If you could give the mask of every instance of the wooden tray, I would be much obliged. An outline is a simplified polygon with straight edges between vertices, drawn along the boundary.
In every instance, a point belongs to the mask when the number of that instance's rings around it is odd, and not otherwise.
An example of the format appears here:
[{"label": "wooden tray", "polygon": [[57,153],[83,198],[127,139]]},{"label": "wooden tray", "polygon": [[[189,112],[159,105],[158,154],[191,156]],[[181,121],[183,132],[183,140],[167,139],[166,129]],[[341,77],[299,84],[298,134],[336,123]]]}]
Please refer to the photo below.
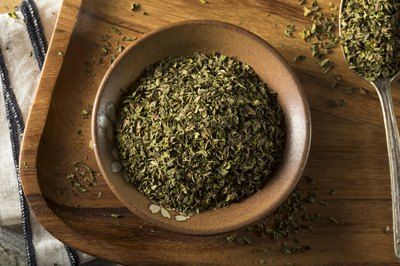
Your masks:
[{"label": "wooden tray", "polygon": [[[145,223],[129,212],[113,195],[102,178],[98,177],[98,184],[87,192],[74,195],[65,175],[72,172],[74,162],[85,160],[91,167],[96,168],[93,153],[89,146],[90,138],[90,119],[82,118],[81,110],[93,103],[94,97],[103,75],[109,66],[108,61],[116,51],[111,51],[102,64],[95,62],[100,56],[105,38],[113,40],[113,44],[123,36],[139,37],[149,31],[169,23],[191,19],[216,19],[239,25],[259,35],[279,50],[290,63],[299,54],[309,55],[309,47],[299,37],[287,38],[284,34],[285,27],[294,21],[298,32],[309,23],[295,0],[209,0],[209,4],[201,4],[199,0],[185,0],[167,1],[141,0],[142,7],[149,15],[130,11],[131,0],[112,1],[106,0],[65,0],[51,43],[34,104],[28,120],[21,157],[21,170],[23,185],[27,198],[37,217],[44,227],[60,240],[84,252],[126,264],[138,263],[151,264],[259,264],[262,259],[268,264],[298,263],[303,264],[347,264],[378,263],[387,265],[395,262],[391,234],[384,234],[383,229],[391,223],[390,183],[382,116],[377,96],[370,87],[363,93],[345,94],[343,86],[331,90],[332,74],[322,75],[318,66],[309,58],[304,62],[293,64],[306,90],[312,113],[313,129],[312,147],[306,173],[314,178],[316,186],[303,181],[299,187],[309,189],[315,187],[320,198],[330,202],[329,208],[314,204],[310,211],[334,217],[340,222],[336,225],[321,224],[312,232],[301,234],[302,243],[311,243],[311,251],[296,255],[284,255],[277,251],[267,258],[260,250],[268,246],[280,249],[272,240],[259,238],[253,245],[239,246],[227,243],[224,236],[202,237],[184,236],[161,230]],[[341,73],[347,85],[366,86],[362,81],[349,71],[338,49],[332,57],[337,64],[334,72]],[[330,107],[331,100],[346,100],[346,107]],[[327,9],[330,1],[338,5],[340,0],[321,0],[320,4]],[[395,104],[399,106],[399,92],[394,88]],[[111,25],[117,25],[121,35],[111,29]],[[331,189],[338,190],[335,196],[328,195]],[[117,219],[110,216],[116,213],[123,215]],[[100,191],[103,197],[96,197]]]}]

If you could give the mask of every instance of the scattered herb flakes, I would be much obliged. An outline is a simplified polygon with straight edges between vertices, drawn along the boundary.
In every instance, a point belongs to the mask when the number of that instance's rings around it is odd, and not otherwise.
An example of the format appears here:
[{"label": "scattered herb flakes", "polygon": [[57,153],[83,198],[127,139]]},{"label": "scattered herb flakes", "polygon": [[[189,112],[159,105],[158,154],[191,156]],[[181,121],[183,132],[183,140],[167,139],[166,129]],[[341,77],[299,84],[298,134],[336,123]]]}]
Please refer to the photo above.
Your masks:
[{"label": "scattered herb flakes", "polygon": [[328,216],[328,221],[334,224],[338,224],[337,218],[336,220],[334,217],[330,216],[329,218]]},{"label": "scattered herb flakes", "polygon": [[342,45],[351,69],[355,70],[359,75],[372,82],[378,79],[385,78],[389,78],[395,75],[400,69],[400,2],[396,0],[348,0],[345,3],[341,18],[342,38]]},{"label": "scattered herb flakes", "polygon": [[289,247],[286,242],[283,245],[281,252],[286,255],[300,253],[311,250],[311,247],[308,245],[299,246]]},{"label": "scattered herb flakes", "polygon": [[94,150],[93,149],[93,142],[91,139],[89,142],[89,145],[88,145],[90,149]]},{"label": "scattered herb flakes", "polygon": [[327,202],[323,200],[320,200],[319,203],[320,205],[325,206],[329,206],[331,205]]},{"label": "scattered herb flakes", "polygon": [[261,259],[260,262],[260,264],[265,264],[265,260],[263,259]]},{"label": "scattered herb flakes", "polygon": [[83,65],[84,74],[89,77],[93,77],[94,73],[93,72],[93,67],[94,63],[91,59],[91,61],[85,61]]},{"label": "scattered herb flakes", "polygon": [[142,14],[146,16],[149,14],[145,11],[142,11]]},{"label": "scattered herb flakes", "polygon": [[[310,245],[297,245],[301,242],[297,234],[306,231],[314,231],[312,223],[319,224],[338,224],[337,220],[332,217],[325,217],[318,213],[316,214],[311,214],[307,206],[317,201],[315,192],[302,190],[296,188],[283,204],[274,212],[257,225],[250,226],[247,230],[243,230],[227,236],[226,239],[229,242],[239,243],[243,236],[247,236],[250,239],[248,234],[253,234],[258,237],[268,237],[275,241],[276,244],[282,244],[282,247],[279,251],[285,254],[295,254],[310,250]],[[269,256],[273,253],[269,247],[268,247],[260,250],[264,255]],[[295,246],[289,246],[288,241],[292,239]],[[313,199],[310,201],[310,197]]]},{"label": "scattered herb flakes", "polygon": [[331,11],[337,11],[338,10],[338,6],[331,2],[329,2],[329,7]]},{"label": "scattered herb flakes", "polygon": [[120,218],[123,216],[120,214],[111,214],[110,216],[113,218]]},{"label": "scattered herb flakes", "polygon": [[337,74],[334,74],[333,76],[334,80],[331,86],[332,89],[335,89],[339,84],[342,80],[342,76]]},{"label": "scattered herb flakes", "polygon": [[365,95],[367,94],[367,90],[364,88],[360,88],[359,91],[360,89],[360,94]]},{"label": "scattered herb flakes", "polygon": [[289,24],[291,25],[286,26],[285,31],[285,36],[291,38],[295,37],[294,36],[293,34],[295,31],[295,25],[293,24]]},{"label": "scattered herb flakes", "polygon": [[306,176],[305,179],[306,177],[307,182],[311,184],[315,184],[315,183],[314,179],[310,176]]},{"label": "scattered herb flakes", "polygon": [[132,37],[124,36],[122,39],[122,41],[126,41],[131,42],[136,40],[137,38],[136,37]]},{"label": "scattered herb flakes", "polygon": [[235,234],[230,234],[232,235],[228,235],[226,238],[227,241],[231,243],[235,241],[237,237],[237,235]]},{"label": "scattered herb flakes", "polygon": [[384,228],[383,232],[386,234],[390,233],[390,226],[388,225]]},{"label": "scattered herb flakes", "polygon": [[305,61],[307,57],[303,55],[299,55],[295,57],[294,60],[295,63]]},{"label": "scattered herb flakes", "polygon": [[329,193],[332,197],[333,196],[336,195],[337,191],[333,189],[331,189]]},{"label": "scattered herb flakes", "polygon": [[101,55],[104,56],[108,54],[109,52],[109,48],[104,46],[104,47],[101,48]]},{"label": "scattered herb flakes", "polygon": [[313,1],[310,7],[303,7],[304,12],[304,16],[309,17],[312,25],[305,27],[303,31],[299,33],[302,39],[306,42],[310,44],[310,48],[312,57],[318,59],[318,62],[324,74],[328,73],[334,66],[333,62],[329,61],[326,61],[326,56],[337,46],[339,42],[339,38],[337,33],[338,25],[338,18],[335,13],[331,14],[325,14],[321,12],[317,1]]},{"label": "scattered herb flakes", "polygon": [[87,119],[91,116],[91,107],[87,107],[86,109],[82,109],[81,112],[81,114],[82,118]]},{"label": "scattered herb flakes", "polygon": [[140,9],[141,8],[141,4],[137,2],[133,2],[132,4],[131,2],[131,9],[132,11],[136,11]]},{"label": "scattered herb flakes", "polygon": [[[249,66],[234,59],[220,54],[197,54],[189,56],[176,58],[171,57],[148,68],[138,82],[132,86],[123,99],[116,128],[117,134],[117,145],[123,167],[132,183],[154,202],[168,209],[184,214],[198,213],[207,210],[223,207],[240,200],[258,191],[280,160],[284,139],[284,120],[282,111],[276,99],[277,95],[269,90]],[[260,150],[260,145],[265,148]]]},{"label": "scattered herb flakes", "polygon": [[356,89],[358,88],[349,86],[344,88],[344,93],[347,94],[352,94],[356,92],[358,90]]},{"label": "scattered herb flakes", "polygon": [[114,62],[117,57],[116,55],[112,55],[110,59],[110,65]]},{"label": "scattered herb flakes", "polygon": [[64,53],[62,51],[58,50],[57,51],[57,55],[60,57],[64,57]]},{"label": "scattered herb flakes", "polygon": [[265,248],[262,250],[264,255],[269,256],[273,255],[272,254],[272,252],[270,248]]},{"label": "scattered herb flakes", "polygon": [[86,164],[82,162],[78,162],[74,164],[74,172],[70,174],[67,175],[66,178],[72,186],[73,189],[75,189],[74,193],[76,191],[82,193],[87,192],[89,187],[98,185],[96,180],[98,176],[100,176],[101,175],[91,168]]},{"label": "scattered herb flakes", "polygon": [[329,103],[329,107],[334,108],[341,107],[345,107],[346,105],[346,101],[344,100],[329,100],[328,103]]},{"label": "scattered herb flakes", "polygon": [[121,45],[120,44],[117,48],[117,50],[120,54],[125,48],[125,47]]},{"label": "scattered herb flakes", "polygon": [[115,33],[119,35],[122,35],[122,32],[114,25],[112,25],[111,28],[111,30]]},{"label": "scattered herb flakes", "polygon": [[305,7],[303,8],[304,14],[304,16],[307,17],[312,13],[312,10],[308,9],[310,8]]},{"label": "scattered herb flakes", "polygon": [[238,236],[237,238],[236,236],[235,242],[239,245],[253,244],[253,240],[250,238],[246,236]]},{"label": "scattered herb flakes", "polygon": [[97,198],[101,198],[102,196],[102,192],[100,192],[97,194]]},{"label": "scattered herb flakes", "polygon": [[208,1],[206,0],[199,0],[201,4],[208,4]]},{"label": "scattered herb flakes", "polygon": [[316,201],[316,196],[317,196],[315,192],[308,192],[307,197],[306,195],[306,200],[310,203],[315,203]]},{"label": "scattered herb flakes", "polygon": [[19,19],[19,17],[16,13],[15,11],[11,11],[13,12],[9,12],[8,15],[10,17],[14,19]]}]

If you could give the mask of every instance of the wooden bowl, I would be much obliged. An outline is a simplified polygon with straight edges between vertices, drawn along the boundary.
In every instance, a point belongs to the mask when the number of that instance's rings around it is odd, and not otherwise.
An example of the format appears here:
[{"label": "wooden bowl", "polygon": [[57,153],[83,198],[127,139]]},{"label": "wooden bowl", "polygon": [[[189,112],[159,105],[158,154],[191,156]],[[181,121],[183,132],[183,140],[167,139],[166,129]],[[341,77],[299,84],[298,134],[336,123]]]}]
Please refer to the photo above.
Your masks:
[{"label": "wooden bowl", "polygon": [[[188,21],[170,25],[148,34],[134,43],[121,54],[107,72],[100,86],[94,105],[92,125],[92,134],[96,158],[102,174],[112,191],[127,208],[141,218],[163,228],[185,234],[202,235],[209,235],[227,232],[247,225],[259,220],[276,209],[287,197],[295,187],[301,175],[306,163],[309,151],[311,134],[311,127],[309,110],[306,98],[295,75],[276,50],[261,38],[239,27],[230,24],[214,21]],[[139,192],[134,185],[126,183],[121,173],[113,173],[110,166],[115,160],[112,154],[113,144],[107,137],[106,131],[100,127],[99,120],[106,116],[107,108],[110,104],[119,105],[122,90],[130,86],[144,71],[145,67],[158,62],[170,55],[180,56],[192,54],[196,52],[209,53],[218,52],[234,57],[251,66],[265,83],[274,91],[278,93],[278,100],[285,114],[287,137],[282,161],[262,189],[243,201],[226,207],[197,214],[183,222],[165,218],[158,214],[153,214],[149,211],[150,201],[147,197]]]}]

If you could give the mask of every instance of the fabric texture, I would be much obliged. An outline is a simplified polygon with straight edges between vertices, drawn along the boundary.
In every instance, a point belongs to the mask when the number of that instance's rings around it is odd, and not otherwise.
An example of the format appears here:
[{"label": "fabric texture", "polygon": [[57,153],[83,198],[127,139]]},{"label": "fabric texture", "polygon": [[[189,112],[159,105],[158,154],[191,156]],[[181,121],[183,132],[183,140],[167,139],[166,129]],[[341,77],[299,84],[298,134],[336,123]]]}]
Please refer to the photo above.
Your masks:
[{"label": "fabric texture", "polygon": [[[41,63],[37,59],[34,52],[32,40],[30,38],[24,15],[20,11],[16,11],[17,19],[12,18],[7,14],[0,14],[0,48],[2,52],[5,67],[7,70],[9,83],[25,122],[35,93],[39,79]],[[18,192],[17,172],[13,159],[13,151],[10,139],[10,129],[9,122],[6,118],[6,107],[9,113],[10,106],[5,105],[4,97],[0,95],[0,181],[2,185],[0,187],[0,200],[2,204],[0,211],[0,226],[6,226],[10,225],[21,224],[21,209],[20,200]],[[30,265],[68,265],[77,263],[75,251],[54,238],[36,222],[32,214],[31,217],[32,232],[35,255],[35,261]],[[62,0],[26,0],[26,7],[28,11],[31,4],[37,7],[38,12],[35,16],[39,15],[47,41],[50,39]],[[92,259],[90,256],[79,253],[82,262]]]}]

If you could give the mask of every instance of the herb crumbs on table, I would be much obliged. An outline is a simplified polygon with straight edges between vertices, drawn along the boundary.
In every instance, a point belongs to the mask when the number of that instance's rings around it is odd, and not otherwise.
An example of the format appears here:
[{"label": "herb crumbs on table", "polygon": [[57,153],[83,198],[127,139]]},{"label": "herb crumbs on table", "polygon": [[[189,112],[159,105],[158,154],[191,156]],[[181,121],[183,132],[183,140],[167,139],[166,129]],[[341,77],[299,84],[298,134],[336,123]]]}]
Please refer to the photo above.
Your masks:
[{"label": "herb crumbs on table", "polygon": [[342,100],[328,100],[329,107],[333,108],[340,107],[344,107],[346,106],[346,102],[343,98]]},{"label": "herb crumbs on table", "polygon": [[134,41],[138,38],[134,37],[124,36],[123,38],[122,36],[122,41],[127,41],[132,42],[130,41]]},{"label": "herb crumbs on table", "polygon": [[285,36],[287,37],[292,38],[294,37],[293,33],[294,34],[296,28],[294,24],[289,24],[291,25],[287,25],[285,29]]},{"label": "herb crumbs on table", "polygon": [[330,206],[330,204],[328,202],[321,200],[319,202],[320,205],[325,206]]},{"label": "herb crumbs on table", "polygon": [[137,2],[132,2],[131,5],[131,11],[136,11],[140,9],[141,8],[141,4]]},{"label": "herb crumbs on table", "polygon": [[201,4],[208,4],[208,1],[206,0],[199,0]]},{"label": "herb crumbs on table", "polygon": [[285,242],[283,245],[281,252],[286,255],[300,253],[311,250],[311,247],[308,245],[299,246],[289,247],[287,243]]},{"label": "herb crumbs on table", "polygon": [[300,6],[306,3],[306,0],[298,0],[298,5]]},{"label": "herb crumbs on table", "polygon": [[122,35],[122,32],[114,25],[112,25],[111,28],[111,30],[115,33],[119,35]]},{"label": "herb crumbs on table", "polygon": [[302,39],[309,44],[312,56],[317,59],[323,73],[325,74],[329,72],[334,66],[333,62],[327,60],[327,55],[331,53],[333,49],[337,47],[339,43],[339,37],[337,33],[338,25],[338,17],[336,13],[328,14],[321,12],[317,1],[314,0],[311,5],[307,7],[303,6],[304,16],[310,18],[311,25],[305,27],[303,31],[299,33]]},{"label": "herb crumbs on table", "polygon": [[96,186],[97,184],[96,178],[101,175],[86,164],[87,163],[81,162],[77,162],[73,164],[74,170],[74,171],[66,176],[66,178],[69,182],[74,190],[71,192],[79,192],[83,193],[88,191],[89,187]]},{"label": "herb crumbs on table", "polygon": [[306,178],[307,182],[311,184],[315,184],[316,183],[314,179],[312,178],[314,177],[308,176],[304,177]]},{"label": "herb crumbs on table", "polygon": [[113,218],[120,218],[123,216],[120,214],[111,214],[110,216]]},{"label": "herb crumbs on table", "polygon": [[81,112],[81,116],[84,118],[89,118],[91,114],[91,109],[89,108],[87,109],[82,109]]},{"label": "herb crumbs on table", "polygon": [[344,88],[344,93],[347,94],[353,94],[358,90],[356,89],[358,88],[349,86]]},{"label": "herb crumbs on table", "polygon": [[338,224],[338,223],[337,219],[331,216],[329,216],[328,219],[328,221],[334,224]]},{"label": "herb crumbs on table", "polygon": [[58,50],[57,51],[57,55],[60,57],[64,57],[64,53],[62,51]]},{"label": "herb crumbs on table", "polygon": [[120,45],[115,49],[120,53],[126,48],[124,46]]},{"label": "herb crumbs on table", "polygon": [[19,19],[19,17],[16,13],[15,11],[11,11],[13,12],[9,12],[8,15],[10,17],[14,19]]}]

